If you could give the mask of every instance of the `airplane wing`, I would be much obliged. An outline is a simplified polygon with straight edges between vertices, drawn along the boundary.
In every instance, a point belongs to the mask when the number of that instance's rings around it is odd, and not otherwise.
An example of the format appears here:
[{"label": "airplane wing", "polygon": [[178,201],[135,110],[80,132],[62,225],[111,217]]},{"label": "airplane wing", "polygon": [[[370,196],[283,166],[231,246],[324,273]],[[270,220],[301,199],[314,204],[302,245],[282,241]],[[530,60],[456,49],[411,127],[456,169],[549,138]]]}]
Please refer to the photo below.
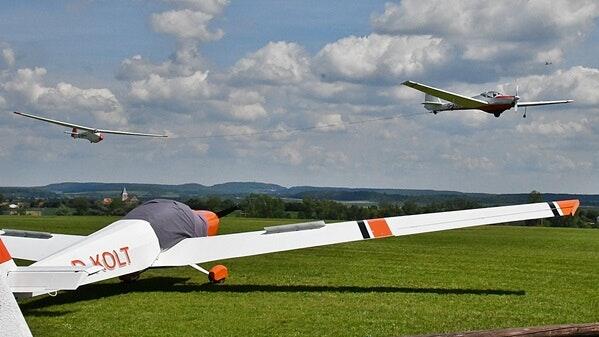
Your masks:
[{"label": "airplane wing", "polygon": [[0,238],[4,243],[14,258],[34,261],[38,261],[82,240],[85,236],[59,234],[7,229],[0,230]]},{"label": "airplane wing", "polygon": [[411,81],[406,81],[402,83],[402,84],[420,91],[453,103],[458,105],[464,108],[472,108],[476,109],[488,104],[486,101],[481,100],[465,96],[455,93],[436,88],[415,82]]},{"label": "airplane wing", "polygon": [[123,131],[108,130],[102,129],[98,129],[95,131],[108,134],[127,135],[137,136],[154,137],[169,137],[166,135],[155,134],[147,133],[142,133]]},{"label": "airplane wing", "polygon": [[248,232],[216,236],[185,239],[166,251],[162,251],[151,267],[181,266],[212,261],[333,244],[394,236],[400,236],[476,226],[570,215],[574,214],[579,205],[579,200],[562,201],[476,209],[404,216],[326,224],[322,221],[299,224],[268,227],[261,231]]},{"label": "airplane wing", "polygon": [[52,119],[38,116],[20,112],[15,112],[13,113],[23,116],[55,124],[71,128],[76,128],[81,130],[85,130],[94,132],[97,130],[96,129],[85,126],[69,123]]},{"label": "airplane wing", "polygon": [[561,104],[570,103],[574,101],[572,100],[556,100],[554,101],[546,101],[526,102],[518,102],[518,107],[537,106],[548,105]]}]

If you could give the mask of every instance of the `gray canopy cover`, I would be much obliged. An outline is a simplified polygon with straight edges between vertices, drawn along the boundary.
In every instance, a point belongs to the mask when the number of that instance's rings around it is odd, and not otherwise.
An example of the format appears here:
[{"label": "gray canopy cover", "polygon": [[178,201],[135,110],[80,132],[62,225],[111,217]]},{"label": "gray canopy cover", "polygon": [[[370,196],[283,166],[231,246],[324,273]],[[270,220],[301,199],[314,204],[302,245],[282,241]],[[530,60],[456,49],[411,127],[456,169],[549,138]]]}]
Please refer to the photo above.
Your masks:
[{"label": "gray canopy cover", "polygon": [[186,238],[207,236],[207,223],[197,215],[193,213],[192,209],[187,205],[173,200],[161,199],[155,199],[146,202],[129,212],[123,219],[139,219],[148,221],[157,235],[161,249],[167,249],[173,246],[182,240]]}]

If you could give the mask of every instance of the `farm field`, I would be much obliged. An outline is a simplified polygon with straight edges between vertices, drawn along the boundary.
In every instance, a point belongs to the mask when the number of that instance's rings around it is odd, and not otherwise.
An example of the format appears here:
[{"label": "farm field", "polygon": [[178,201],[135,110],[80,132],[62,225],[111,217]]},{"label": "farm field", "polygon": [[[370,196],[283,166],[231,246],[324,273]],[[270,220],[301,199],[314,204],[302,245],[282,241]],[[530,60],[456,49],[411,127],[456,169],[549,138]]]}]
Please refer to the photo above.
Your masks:
[{"label": "farm field", "polygon": [[[345,244],[222,261],[229,268],[230,277],[224,285],[209,285],[204,275],[189,267],[148,270],[137,283],[123,284],[115,280],[84,286],[74,292],[61,292],[55,297],[45,296],[19,301],[34,336],[389,336],[551,324],[597,322],[599,316],[599,230],[489,226],[483,227]],[[117,219],[112,217],[20,217],[0,216],[0,227],[87,235]],[[253,219],[232,217],[223,219],[220,233],[240,232],[293,221],[286,219]]]}]

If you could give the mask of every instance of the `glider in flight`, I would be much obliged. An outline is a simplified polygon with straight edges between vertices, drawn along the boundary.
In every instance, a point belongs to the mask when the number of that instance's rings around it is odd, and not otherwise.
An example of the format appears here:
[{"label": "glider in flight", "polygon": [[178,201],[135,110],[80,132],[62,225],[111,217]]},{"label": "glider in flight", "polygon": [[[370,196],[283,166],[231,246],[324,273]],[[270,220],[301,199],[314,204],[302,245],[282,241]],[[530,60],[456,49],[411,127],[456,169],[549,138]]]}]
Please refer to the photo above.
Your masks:
[{"label": "glider in flight", "polygon": [[[228,276],[227,268],[218,264],[208,271],[197,265],[228,259],[356,241],[408,235],[493,224],[574,215],[579,205],[579,200],[569,200],[402,216],[326,224],[322,221],[266,227],[262,230],[222,235],[217,235],[220,217],[229,213],[231,209],[218,212],[191,210],[187,205],[171,200],[156,199],[146,202],[119,220],[87,236],[57,234],[4,229],[0,237],[6,248],[0,252],[0,261],[9,261],[13,257],[36,262],[27,267],[18,267],[11,263],[5,268],[1,264],[0,277],[6,278],[9,289],[16,295],[22,297],[31,297],[117,277],[124,281],[134,281],[145,269],[161,267],[190,266],[207,275],[211,283],[223,282]],[[192,222],[200,225],[189,226]]]},{"label": "glider in flight", "polygon": [[[469,97],[448,91],[436,88],[412,81],[405,81],[402,84],[425,93],[424,108],[435,114],[440,111],[455,110],[468,110],[475,109],[490,113],[498,118],[503,112],[512,108],[517,112],[519,106],[525,107],[524,119],[526,116],[526,107],[570,103],[574,100],[532,101],[534,102],[519,102],[518,89],[516,86],[516,95],[507,95],[494,91],[487,91],[473,97]],[[448,102],[442,102],[441,99]]]},{"label": "glider in flight", "polygon": [[47,118],[15,111],[15,114],[59,125],[73,129],[70,131],[65,131],[65,133],[70,135],[73,139],[87,139],[91,143],[98,143],[104,139],[104,134],[111,134],[135,136],[152,137],[167,137],[167,135],[154,134],[112,130],[94,128],[65,122]]}]

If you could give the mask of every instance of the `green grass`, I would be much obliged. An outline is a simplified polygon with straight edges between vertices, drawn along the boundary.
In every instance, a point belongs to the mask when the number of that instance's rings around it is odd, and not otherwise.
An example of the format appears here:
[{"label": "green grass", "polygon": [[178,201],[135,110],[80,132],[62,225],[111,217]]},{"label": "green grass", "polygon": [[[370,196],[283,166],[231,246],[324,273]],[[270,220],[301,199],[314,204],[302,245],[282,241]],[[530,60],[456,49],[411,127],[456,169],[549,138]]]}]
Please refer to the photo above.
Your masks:
[{"label": "green grass", "polygon": [[[386,336],[566,323],[599,322],[599,230],[508,227],[482,227],[478,228],[339,245],[223,261],[230,271],[230,277],[224,285],[207,285],[205,276],[190,268],[169,268],[147,271],[137,283],[128,285],[112,280],[82,287],[76,291],[59,293],[56,297],[45,296],[21,301],[21,307],[35,336]],[[107,217],[0,217],[0,227],[86,234],[116,219]],[[286,220],[227,218],[221,227],[224,232],[245,231],[290,221]]]}]

